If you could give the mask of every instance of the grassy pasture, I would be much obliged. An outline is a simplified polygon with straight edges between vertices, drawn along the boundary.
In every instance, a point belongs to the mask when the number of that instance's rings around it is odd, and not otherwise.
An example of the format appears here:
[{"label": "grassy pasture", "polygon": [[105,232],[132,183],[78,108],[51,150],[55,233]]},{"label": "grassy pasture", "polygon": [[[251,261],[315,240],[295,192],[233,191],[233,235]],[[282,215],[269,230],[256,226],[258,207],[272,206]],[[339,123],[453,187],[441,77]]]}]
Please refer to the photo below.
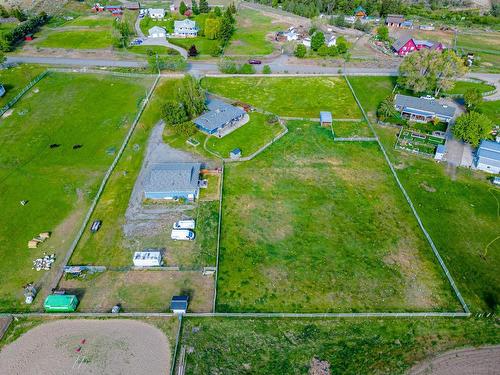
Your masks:
[{"label": "grassy pasture", "polygon": [[[0,204],[2,208],[0,218],[0,255],[4,259],[0,264],[0,310],[21,309],[22,291],[21,286],[28,281],[50,282],[50,274],[38,273],[31,269],[31,261],[45,252],[54,252],[60,257],[67,249],[100,182],[104,172],[114,158],[113,152],[118,149],[136,111],[147,81],[104,76],[56,74],[52,73],[37,84],[38,93],[31,91],[13,107],[14,111],[9,117],[0,120]],[[42,231],[53,231],[53,237],[39,249],[27,251],[27,241]],[[84,145],[81,149],[71,149],[74,144]],[[29,200],[26,206],[19,205],[20,200]],[[60,144],[59,148],[49,148],[50,144]]]},{"label": "grassy pasture", "polygon": [[166,55],[179,55],[179,52],[177,51],[164,46],[155,46],[140,45],[136,46],[132,46],[127,49],[127,51],[131,53],[143,55],[148,55],[152,50],[153,54],[157,54],[161,56]]},{"label": "grassy pasture", "polygon": [[500,101],[498,100],[496,101],[484,101],[481,105],[479,109],[479,111],[489,117],[492,122],[497,125],[500,125]]},{"label": "grassy pasture", "polygon": [[398,165],[398,174],[415,205],[426,227],[433,239],[466,301],[474,311],[484,311],[484,309],[498,309],[500,305],[500,278],[497,271],[500,266],[500,240],[494,241],[487,249],[487,245],[499,235],[500,218],[499,213],[500,190],[493,187],[486,174],[474,172],[464,169],[457,169],[454,181],[446,172],[445,166],[421,158],[394,151],[393,146],[396,135],[396,129],[378,127],[377,131],[395,164]]},{"label": "grassy pasture", "polygon": [[345,122],[339,121],[341,122],[334,122],[332,126],[334,133],[335,137],[372,137],[373,135],[366,122]]},{"label": "grassy pasture", "polygon": [[494,321],[488,320],[432,318],[408,320],[400,319],[368,319],[318,320],[219,318],[206,319],[196,318],[183,319],[183,332],[181,344],[191,348],[186,357],[186,375],[211,373],[224,374],[305,374],[310,373],[311,360],[315,357],[330,364],[331,374],[406,374],[412,365],[424,359],[455,348],[493,344],[498,344],[500,340],[498,329]]},{"label": "grassy pasture", "polygon": [[274,46],[270,40],[276,31],[286,29],[287,25],[277,24],[272,22],[272,18],[264,15],[257,11],[248,9],[241,9],[237,15],[237,19],[236,30],[227,49],[225,51],[225,55],[238,55],[253,56],[268,55],[273,52]]},{"label": "grassy pasture", "polygon": [[500,32],[483,32],[485,33],[470,34],[458,33],[457,46],[465,49],[469,51],[479,51],[496,53],[500,53]]},{"label": "grassy pasture", "polygon": [[290,133],[250,163],[231,164],[226,167],[223,207],[220,267],[219,271],[217,311],[301,311],[392,311],[457,309],[457,305],[426,242],[394,181],[376,144],[333,143],[330,129],[320,128],[317,123],[289,122]]},{"label": "grassy pasture", "polygon": [[236,100],[248,103],[256,107],[284,116],[307,118],[319,118],[319,112],[323,110],[332,112],[334,118],[361,118],[361,113],[344,79],[339,77],[301,78],[242,77],[234,78],[210,78],[203,79],[202,84],[208,91]]},{"label": "grassy pasture", "polygon": [[250,121],[240,128],[222,138],[212,137],[209,138],[207,144],[207,148],[211,151],[218,154],[223,158],[228,158],[230,152],[236,148],[241,148],[243,156],[248,156],[270,141],[281,132],[284,130],[277,124],[268,124],[266,120],[266,115],[254,112],[250,114]]},{"label": "grassy pasture", "polygon": [[168,40],[173,44],[181,47],[187,50],[193,45],[195,45],[200,57],[201,56],[209,56],[213,50],[214,50],[220,45],[220,41],[216,40],[210,40],[204,37],[198,37],[194,38],[169,38]]},{"label": "grassy pasture", "polygon": [[91,28],[100,27],[111,27],[114,22],[115,22],[116,18],[112,17],[110,13],[106,12],[105,14],[95,15],[92,16],[78,17],[66,23],[62,26],[68,26],[87,27]]},{"label": "grassy pasture", "polygon": [[7,69],[0,70],[0,84],[2,84],[6,90],[6,92],[4,96],[0,98],[0,107],[4,106],[12,99],[34,78],[45,70],[45,67],[38,65],[28,65],[24,64]]},{"label": "grassy pasture", "polygon": [[78,49],[102,49],[111,47],[113,42],[111,31],[108,29],[91,29],[87,30],[54,31],[49,33],[43,38],[41,37],[35,44],[40,47],[53,48]]}]

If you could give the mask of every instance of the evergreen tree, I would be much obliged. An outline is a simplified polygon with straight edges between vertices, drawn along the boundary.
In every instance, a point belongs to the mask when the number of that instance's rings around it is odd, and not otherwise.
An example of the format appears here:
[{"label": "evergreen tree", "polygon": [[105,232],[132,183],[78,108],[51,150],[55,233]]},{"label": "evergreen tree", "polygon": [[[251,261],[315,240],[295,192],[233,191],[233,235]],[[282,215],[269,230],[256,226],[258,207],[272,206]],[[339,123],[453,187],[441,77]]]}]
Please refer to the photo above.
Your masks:
[{"label": "evergreen tree", "polygon": [[180,5],[179,6],[179,12],[181,15],[185,15],[184,14],[188,9],[188,8],[184,1],[181,1]]},{"label": "evergreen tree", "polygon": [[307,51],[306,47],[302,44],[298,44],[294,52],[294,55],[299,58],[304,58],[307,52]]},{"label": "evergreen tree", "polygon": [[194,44],[189,48],[188,53],[188,55],[191,57],[195,57],[199,54],[198,53],[196,46]]},{"label": "evergreen tree", "polygon": [[197,3],[196,0],[192,0],[192,5],[191,9],[192,9],[194,15],[196,15],[200,14],[200,11]]},{"label": "evergreen tree", "polygon": [[321,32],[317,32],[313,34],[311,38],[311,49],[315,51],[317,51],[321,46],[325,44],[325,37],[323,33]]},{"label": "evergreen tree", "polygon": [[199,5],[199,9],[200,13],[209,13],[210,11],[209,5],[207,0],[200,0]]}]

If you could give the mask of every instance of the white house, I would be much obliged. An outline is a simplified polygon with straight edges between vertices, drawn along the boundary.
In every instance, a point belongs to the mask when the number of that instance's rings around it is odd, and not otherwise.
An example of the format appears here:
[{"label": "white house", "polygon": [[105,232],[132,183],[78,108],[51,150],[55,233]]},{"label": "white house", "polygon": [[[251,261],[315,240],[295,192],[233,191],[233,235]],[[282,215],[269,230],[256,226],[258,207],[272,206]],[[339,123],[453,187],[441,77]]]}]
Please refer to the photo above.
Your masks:
[{"label": "white house", "polygon": [[476,153],[474,160],[474,166],[475,168],[489,173],[498,174],[500,173],[500,143],[488,140],[483,140],[480,145]]},{"label": "white house", "polygon": [[134,253],[133,258],[133,262],[134,266],[139,267],[158,267],[163,264],[162,260],[161,251],[139,251]]},{"label": "white house", "polygon": [[175,21],[174,24],[174,35],[177,37],[196,37],[198,33],[198,29],[196,26],[196,22],[189,19],[184,19],[186,20],[179,21]]},{"label": "white house", "polygon": [[287,41],[295,41],[299,39],[299,36],[295,30],[296,29],[291,29],[293,30],[289,30],[283,34],[286,37]]},{"label": "white house", "polygon": [[336,46],[337,41],[337,37],[334,35],[333,35],[327,40],[326,45],[329,47]]},{"label": "white house", "polygon": [[305,38],[302,40],[302,44],[307,47],[310,48],[311,46],[311,38]]},{"label": "white house", "polygon": [[149,37],[154,38],[165,38],[166,36],[166,30],[158,26],[155,26],[148,30],[149,33]]},{"label": "white house", "polygon": [[148,14],[150,18],[155,19],[164,19],[165,15],[165,11],[164,9],[154,8],[149,8],[147,11]]}]

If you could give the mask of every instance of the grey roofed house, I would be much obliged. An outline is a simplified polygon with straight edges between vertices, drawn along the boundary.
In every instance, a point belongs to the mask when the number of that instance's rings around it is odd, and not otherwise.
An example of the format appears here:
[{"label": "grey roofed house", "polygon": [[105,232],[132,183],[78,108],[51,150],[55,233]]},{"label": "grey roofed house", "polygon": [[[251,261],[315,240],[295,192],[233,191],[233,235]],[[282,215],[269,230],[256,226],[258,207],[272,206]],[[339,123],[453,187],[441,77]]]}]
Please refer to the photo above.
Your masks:
[{"label": "grey roofed house", "polygon": [[448,122],[453,118],[456,108],[453,106],[444,105],[435,99],[431,98],[421,98],[398,94],[395,95],[395,107],[402,115],[407,117],[411,120],[424,122],[432,121],[436,117],[440,120]]},{"label": "grey roofed house", "polygon": [[491,173],[500,173],[500,143],[488,140],[483,140],[480,145],[476,153],[474,160],[474,165],[477,169],[485,171]]},{"label": "grey roofed house", "polygon": [[144,196],[148,199],[176,199],[181,198],[193,200],[199,196],[199,177],[201,164],[197,163],[154,163],[151,167],[144,184]]},{"label": "grey roofed house", "polygon": [[400,25],[403,21],[404,23],[404,16],[402,15],[397,15],[391,14],[393,15],[388,15],[386,19],[386,24],[387,24],[396,25],[394,24]]},{"label": "grey roofed house", "polygon": [[211,99],[207,104],[208,111],[203,114],[194,120],[193,121],[199,129],[209,134],[213,134],[217,132],[217,130],[236,122],[243,118],[246,113],[243,109],[226,103],[217,99]]},{"label": "grey roofed house", "polygon": [[405,46],[408,41],[412,39],[411,35],[406,37],[403,37],[399,39],[398,39],[392,44],[392,48],[396,51],[398,51],[404,46]]}]

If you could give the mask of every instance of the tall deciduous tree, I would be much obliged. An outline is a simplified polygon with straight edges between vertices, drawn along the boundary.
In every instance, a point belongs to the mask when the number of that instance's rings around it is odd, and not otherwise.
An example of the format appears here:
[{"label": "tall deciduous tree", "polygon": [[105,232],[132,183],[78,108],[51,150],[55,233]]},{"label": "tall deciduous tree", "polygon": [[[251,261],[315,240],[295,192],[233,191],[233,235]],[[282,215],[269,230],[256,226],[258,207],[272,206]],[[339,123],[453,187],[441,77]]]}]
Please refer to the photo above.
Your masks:
[{"label": "tall deciduous tree", "polygon": [[481,140],[488,137],[492,129],[493,125],[491,121],[484,115],[474,111],[464,114],[458,117],[453,128],[453,132],[456,137],[471,144],[472,146],[477,147]]},{"label": "tall deciduous tree", "polygon": [[339,54],[344,54],[348,51],[349,47],[349,45],[345,38],[346,37],[341,36],[337,38],[336,46]]},{"label": "tall deciduous tree", "polygon": [[388,41],[389,39],[389,31],[387,26],[384,25],[377,28],[377,36],[379,40],[384,41]]},{"label": "tall deciduous tree", "polygon": [[409,89],[417,93],[428,92],[434,92],[435,97],[442,91],[446,91],[452,89],[456,79],[464,75],[468,71],[462,60],[451,50],[446,50],[442,52],[424,49],[406,56],[401,64],[399,68],[399,74],[398,83]]},{"label": "tall deciduous tree", "polygon": [[321,46],[325,44],[325,37],[323,33],[321,32],[315,32],[311,38],[311,48],[315,51],[317,51]]},{"label": "tall deciduous tree", "polygon": [[302,44],[298,44],[294,52],[294,55],[299,58],[304,58],[307,52],[307,51],[306,47]]},{"label": "tall deciduous tree", "polygon": [[190,119],[202,113],[205,108],[205,94],[198,81],[193,77],[188,75],[184,78],[182,87],[180,88],[177,96],[179,101],[183,104]]},{"label": "tall deciduous tree", "polygon": [[469,111],[471,110],[475,110],[482,103],[483,99],[481,92],[476,88],[471,88],[473,89],[468,89],[464,94],[464,101],[466,106]]},{"label": "tall deciduous tree", "polygon": [[207,39],[214,40],[218,38],[220,33],[221,25],[221,20],[218,18],[207,18],[205,22],[205,26],[204,30],[205,36]]},{"label": "tall deciduous tree", "polygon": [[182,103],[178,101],[173,99],[168,99],[164,104],[162,110],[162,116],[165,120],[168,125],[173,125],[177,124],[182,123],[188,120],[188,118],[185,107]]}]

